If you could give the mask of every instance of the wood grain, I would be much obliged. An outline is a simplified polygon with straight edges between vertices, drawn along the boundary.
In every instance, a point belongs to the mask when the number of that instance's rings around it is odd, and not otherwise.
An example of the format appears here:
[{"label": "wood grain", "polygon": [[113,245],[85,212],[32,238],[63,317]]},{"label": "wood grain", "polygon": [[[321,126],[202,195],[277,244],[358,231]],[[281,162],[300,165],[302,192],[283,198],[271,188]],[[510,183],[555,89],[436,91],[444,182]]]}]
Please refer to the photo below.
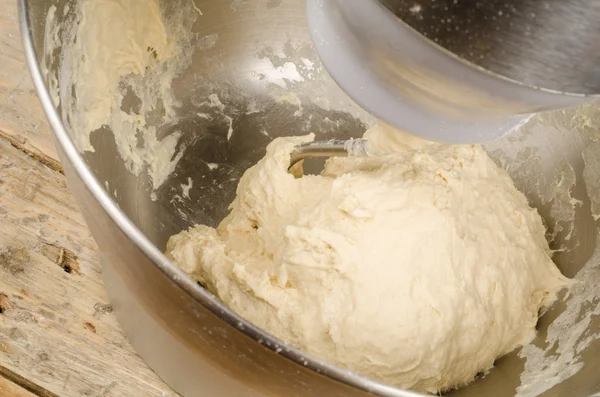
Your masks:
[{"label": "wood grain", "polygon": [[28,71],[22,46],[17,17],[17,2],[13,0],[0,0],[0,138],[8,139],[13,145],[18,146],[32,156],[37,156],[49,165],[60,168],[60,164],[49,133],[49,128],[43,111],[39,103]]},{"label": "wood grain", "polygon": [[6,379],[7,378],[0,377],[0,396],[11,397],[37,397],[35,395],[25,389]]},{"label": "wood grain", "polygon": [[[4,367],[0,367],[0,392],[0,396],[7,397],[29,397],[33,396],[40,397],[58,397],[57,395],[43,388],[31,381]],[[1,393],[2,392],[7,393],[5,394]]]},{"label": "wood grain", "polygon": [[97,261],[97,248],[67,189],[64,176],[42,164],[0,139],[0,222],[3,226],[0,230],[0,292],[3,298],[0,319],[0,365],[33,381],[45,389],[60,396],[171,396],[175,395],[141,360],[126,341],[113,315],[101,281],[101,271]]},{"label": "wood grain", "polygon": [[97,248],[69,191],[40,106],[37,100],[25,63],[17,23],[16,0],[0,0],[0,396],[40,397],[103,396],[177,396],[174,392],[152,372],[132,349],[116,322],[102,284]]}]

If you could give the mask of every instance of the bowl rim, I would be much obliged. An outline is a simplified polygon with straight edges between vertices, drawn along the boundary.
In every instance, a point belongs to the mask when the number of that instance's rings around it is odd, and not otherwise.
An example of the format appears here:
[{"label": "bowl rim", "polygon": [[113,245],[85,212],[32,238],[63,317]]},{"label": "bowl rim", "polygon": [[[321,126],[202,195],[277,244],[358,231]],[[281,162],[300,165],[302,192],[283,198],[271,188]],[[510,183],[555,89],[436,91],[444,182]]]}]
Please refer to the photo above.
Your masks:
[{"label": "bowl rim", "polygon": [[141,231],[118,206],[109,195],[80,155],[64,126],[52,99],[42,74],[33,42],[33,33],[29,25],[28,0],[18,0],[18,18],[26,61],[39,99],[50,125],[55,141],[71,164],[77,176],[97,202],[114,223],[147,258],[176,285],[198,302],[239,332],[249,337],[257,343],[277,354],[297,364],[335,381],[369,392],[385,396],[402,397],[417,397],[425,395],[395,387],[379,382],[326,362],[299,349],[291,346],[256,326],[232,310],[211,293],[199,285],[190,277],[169,260]]}]

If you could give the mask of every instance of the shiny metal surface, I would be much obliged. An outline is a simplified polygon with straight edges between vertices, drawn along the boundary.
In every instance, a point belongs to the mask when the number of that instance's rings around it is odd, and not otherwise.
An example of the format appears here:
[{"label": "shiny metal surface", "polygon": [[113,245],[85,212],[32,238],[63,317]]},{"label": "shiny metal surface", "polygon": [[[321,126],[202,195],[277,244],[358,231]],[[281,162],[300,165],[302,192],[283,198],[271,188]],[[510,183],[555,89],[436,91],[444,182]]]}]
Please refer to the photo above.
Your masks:
[{"label": "shiny metal surface", "polygon": [[[323,62],[333,77],[351,97],[375,115],[411,133],[433,140],[458,143],[485,142],[500,138],[525,119],[529,113],[577,105],[587,100],[586,94],[598,94],[596,51],[598,24],[592,27],[563,25],[581,16],[585,6],[594,3],[583,22],[594,25],[599,6],[596,2],[499,1],[452,1],[308,0],[309,23],[314,42]],[[578,47],[570,42],[571,36],[559,26],[567,26],[585,37]],[[529,21],[530,16],[518,16],[521,9],[533,13],[532,3],[540,7],[534,22]],[[502,19],[495,24],[480,22],[492,18],[494,12],[502,12]],[[519,32],[529,26],[535,26],[531,37]],[[555,21],[563,17],[564,6],[576,14],[566,13],[562,24]],[[530,51],[529,47],[538,45],[537,51]],[[560,59],[553,60],[557,52],[561,52]],[[559,89],[570,90],[569,94],[561,93]],[[550,11],[543,12],[546,3]],[[508,10],[500,10],[506,3]],[[399,19],[390,9],[404,19]]]},{"label": "shiny metal surface", "polygon": [[366,141],[361,139],[352,139],[350,140],[340,140],[318,141],[303,144],[298,146],[291,154],[290,167],[305,159],[314,158],[342,157],[353,156],[366,156]]},{"label": "shiny metal surface", "polygon": [[466,0],[453,1],[423,0],[379,0],[383,5],[411,27],[447,50],[476,65],[502,76],[529,86],[570,93],[589,94],[600,94],[600,3],[595,0],[564,0],[558,1],[536,0],[488,0],[484,1]]},{"label": "shiny metal surface", "polygon": [[[236,315],[170,263],[162,253],[167,237],[197,222],[216,226],[226,213],[240,175],[263,155],[266,144],[274,137],[315,131],[321,140],[358,138],[373,120],[356,106],[328,77],[311,44],[302,0],[241,2],[195,1],[206,17],[193,28],[198,37],[219,34],[216,47],[196,50],[192,67],[175,82],[176,96],[183,103],[179,125],[185,154],[171,178],[157,192],[153,201],[148,176],[135,177],[127,170],[116,150],[112,134],[105,131],[92,134],[95,153],[78,154],[53,104],[39,67],[43,46],[45,16],[52,3],[62,10],[67,1],[19,1],[24,43],[33,78],[54,133],[54,137],[71,188],[100,248],[106,285],[117,316],[134,347],[161,377],[186,396],[414,396],[415,394],[374,382],[330,365],[284,344]],[[573,277],[595,251],[598,229],[592,214],[600,210],[600,187],[589,183],[590,164],[600,161],[600,108],[594,105],[567,112],[553,112],[531,121],[517,134],[486,147],[493,158],[506,166],[516,182],[547,221],[552,248],[559,249],[554,259],[566,275]],[[488,375],[452,394],[459,396],[513,396],[524,362],[514,353],[502,358]],[[600,392],[597,369],[600,364],[600,345],[597,340],[582,351],[581,360],[586,364],[571,378],[546,392],[546,396],[576,395],[585,396]],[[198,100],[216,91],[235,119],[233,139],[227,141],[228,121],[215,116],[209,119],[195,116]],[[560,302],[542,318],[537,344],[543,347],[547,326],[566,306]],[[573,222],[563,216],[561,211],[572,199],[580,201]],[[176,199],[189,177],[195,185],[187,200]],[[301,78],[281,78],[293,64]],[[600,331],[598,318],[589,323],[588,336]],[[571,188],[567,198],[559,193],[555,180]],[[243,110],[252,99],[260,110],[248,114]],[[211,172],[207,163],[219,163],[218,172]],[[165,134],[174,126],[156,125]],[[76,9],[72,3],[66,18]]]}]

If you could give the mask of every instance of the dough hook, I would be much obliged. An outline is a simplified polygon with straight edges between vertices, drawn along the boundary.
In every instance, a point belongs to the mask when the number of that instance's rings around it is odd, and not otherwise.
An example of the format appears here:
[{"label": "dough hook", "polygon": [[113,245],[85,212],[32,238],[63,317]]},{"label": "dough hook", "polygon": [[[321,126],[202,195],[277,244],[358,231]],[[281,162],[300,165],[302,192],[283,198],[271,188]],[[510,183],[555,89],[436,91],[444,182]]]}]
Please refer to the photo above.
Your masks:
[{"label": "dough hook", "polygon": [[363,157],[368,155],[367,150],[367,141],[364,139],[351,139],[349,140],[338,140],[318,141],[301,144],[291,153],[290,168],[292,167],[301,161],[308,158],[325,157],[345,157],[350,156]]}]

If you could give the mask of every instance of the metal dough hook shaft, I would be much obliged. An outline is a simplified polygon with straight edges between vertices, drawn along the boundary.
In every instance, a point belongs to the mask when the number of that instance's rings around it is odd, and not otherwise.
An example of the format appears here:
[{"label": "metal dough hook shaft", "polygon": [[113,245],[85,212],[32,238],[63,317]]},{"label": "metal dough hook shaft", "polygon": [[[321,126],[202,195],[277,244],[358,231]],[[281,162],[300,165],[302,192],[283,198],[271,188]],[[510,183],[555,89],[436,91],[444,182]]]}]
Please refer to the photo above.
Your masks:
[{"label": "metal dough hook shaft", "polygon": [[367,155],[366,145],[367,141],[363,139],[352,139],[348,140],[339,140],[319,141],[307,143],[297,146],[295,150],[291,154],[290,168],[299,162],[308,158],[323,157],[343,157],[352,156],[363,157]]}]

